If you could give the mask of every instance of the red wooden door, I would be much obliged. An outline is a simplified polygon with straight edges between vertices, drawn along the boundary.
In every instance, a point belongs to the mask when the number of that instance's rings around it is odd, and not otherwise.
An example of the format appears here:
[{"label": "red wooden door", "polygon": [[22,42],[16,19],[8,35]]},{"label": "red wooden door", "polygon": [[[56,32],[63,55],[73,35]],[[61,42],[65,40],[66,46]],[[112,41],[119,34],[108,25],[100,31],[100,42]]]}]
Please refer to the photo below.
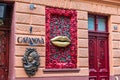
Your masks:
[{"label": "red wooden door", "polygon": [[0,80],[8,80],[8,40],[9,42],[8,36],[8,32],[6,31],[0,31]]},{"label": "red wooden door", "polygon": [[89,70],[90,80],[109,80],[109,65],[108,56],[109,58],[108,53],[108,37],[107,39],[106,35],[99,35],[101,34],[96,35],[89,33]]}]

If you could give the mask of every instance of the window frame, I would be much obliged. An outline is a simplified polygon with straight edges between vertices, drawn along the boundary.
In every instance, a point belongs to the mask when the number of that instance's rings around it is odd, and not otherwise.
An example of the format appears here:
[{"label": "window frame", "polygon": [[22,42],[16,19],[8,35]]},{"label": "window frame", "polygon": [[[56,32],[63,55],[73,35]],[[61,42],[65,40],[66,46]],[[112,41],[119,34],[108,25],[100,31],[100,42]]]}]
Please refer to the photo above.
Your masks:
[{"label": "window frame", "polygon": [[[90,14],[89,13],[88,18],[91,17],[95,18],[94,19],[94,30],[89,30],[89,27],[88,30],[90,32],[101,32],[99,33],[103,32],[101,33],[107,33],[108,31],[108,17],[107,16],[97,15]],[[97,19],[99,19],[102,18],[105,20],[105,31],[99,31],[98,28],[98,23]],[[88,25],[89,25],[89,24],[88,23]]]}]

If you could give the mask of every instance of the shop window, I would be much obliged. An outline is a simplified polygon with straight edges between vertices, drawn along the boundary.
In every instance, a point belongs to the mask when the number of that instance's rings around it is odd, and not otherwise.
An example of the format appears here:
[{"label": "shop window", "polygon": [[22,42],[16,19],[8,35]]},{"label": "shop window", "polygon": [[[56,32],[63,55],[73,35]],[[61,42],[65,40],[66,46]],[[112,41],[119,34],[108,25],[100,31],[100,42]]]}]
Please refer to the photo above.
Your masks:
[{"label": "shop window", "polygon": [[[54,69],[52,68],[56,69],[71,68],[76,68],[77,66],[77,14],[75,10],[70,10],[55,8],[46,7],[46,69]],[[58,37],[61,36],[67,37],[68,41],[70,40],[70,44],[64,47],[62,43],[64,43],[68,43],[66,42],[59,42],[57,43],[61,43],[61,44],[58,45],[60,46],[53,45],[53,42],[52,44],[51,39],[56,38],[54,37]],[[57,41],[59,41],[58,39]],[[62,44],[62,46],[60,45]]]}]

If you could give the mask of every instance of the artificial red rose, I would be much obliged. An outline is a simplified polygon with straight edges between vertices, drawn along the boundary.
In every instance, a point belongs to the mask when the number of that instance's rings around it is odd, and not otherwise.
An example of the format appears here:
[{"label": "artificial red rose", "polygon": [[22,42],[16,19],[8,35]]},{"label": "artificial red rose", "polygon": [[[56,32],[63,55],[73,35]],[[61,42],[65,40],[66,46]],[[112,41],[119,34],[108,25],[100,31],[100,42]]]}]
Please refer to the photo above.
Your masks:
[{"label": "artificial red rose", "polygon": [[72,59],[72,62],[75,63],[78,61],[76,59]]},{"label": "artificial red rose", "polygon": [[[47,35],[46,40],[46,56],[47,54],[46,58],[49,59],[45,62],[47,62],[52,59],[52,63],[51,66],[49,65],[45,65],[50,67],[48,68],[52,67],[50,68],[67,68],[72,67],[70,68],[76,67],[76,65],[75,67],[76,63],[64,64],[65,63],[63,59],[62,61],[59,59],[64,58],[67,60],[65,61],[73,62],[71,61],[76,62],[75,60],[77,60],[76,56],[77,52],[77,45],[76,47],[77,43],[77,26],[76,28],[77,24],[76,22],[77,20],[77,16],[76,16],[77,14],[75,10],[69,10],[54,8],[47,7],[46,10],[46,37]],[[70,45],[63,49],[64,48],[60,48],[56,47],[50,43],[50,39],[56,36],[61,36],[59,35],[64,35],[69,37],[70,38],[72,43]],[[72,56],[68,61],[68,54],[72,54],[73,58]],[[56,58],[54,58],[54,54],[58,54],[58,57]],[[60,65],[57,65],[57,63],[60,63]],[[65,33],[67,32],[67,34],[63,34]],[[49,64],[51,63],[47,63],[45,64]]]}]

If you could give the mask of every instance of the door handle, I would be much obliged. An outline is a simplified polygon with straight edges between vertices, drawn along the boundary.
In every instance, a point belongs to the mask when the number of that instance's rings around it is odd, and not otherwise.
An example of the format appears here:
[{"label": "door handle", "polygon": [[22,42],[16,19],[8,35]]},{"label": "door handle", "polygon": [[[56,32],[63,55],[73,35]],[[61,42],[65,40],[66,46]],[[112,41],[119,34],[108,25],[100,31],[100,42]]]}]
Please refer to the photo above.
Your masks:
[{"label": "door handle", "polygon": [[8,72],[8,69],[5,68],[5,72]]},{"label": "door handle", "polygon": [[102,63],[98,62],[99,65]]},{"label": "door handle", "polygon": [[99,61],[98,63],[98,67],[100,67],[101,63]]},{"label": "door handle", "polygon": [[4,67],[1,68],[6,72],[8,72],[8,68]]}]

